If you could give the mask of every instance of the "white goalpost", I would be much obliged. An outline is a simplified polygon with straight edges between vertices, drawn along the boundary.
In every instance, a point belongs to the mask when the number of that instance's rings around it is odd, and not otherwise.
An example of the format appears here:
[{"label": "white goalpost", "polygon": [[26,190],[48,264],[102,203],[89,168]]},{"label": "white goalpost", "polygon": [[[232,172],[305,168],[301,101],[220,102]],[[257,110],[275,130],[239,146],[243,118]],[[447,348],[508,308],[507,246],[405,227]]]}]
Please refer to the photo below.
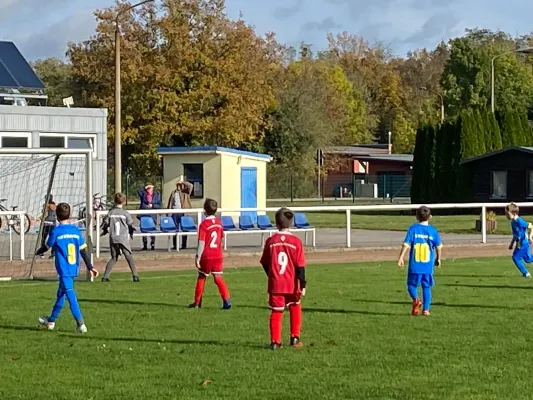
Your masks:
[{"label": "white goalpost", "polygon": [[[57,277],[50,251],[43,258],[34,256],[54,224],[53,218],[46,218],[45,208],[52,201],[56,204],[63,202],[71,205],[72,213],[70,222],[84,231],[92,259],[92,242],[93,232],[92,225],[93,149],[34,148],[0,148],[0,280],[21,279],[53,279]],[[80,276],[87,276],[82,272],[84,267],[80,266]]]}]

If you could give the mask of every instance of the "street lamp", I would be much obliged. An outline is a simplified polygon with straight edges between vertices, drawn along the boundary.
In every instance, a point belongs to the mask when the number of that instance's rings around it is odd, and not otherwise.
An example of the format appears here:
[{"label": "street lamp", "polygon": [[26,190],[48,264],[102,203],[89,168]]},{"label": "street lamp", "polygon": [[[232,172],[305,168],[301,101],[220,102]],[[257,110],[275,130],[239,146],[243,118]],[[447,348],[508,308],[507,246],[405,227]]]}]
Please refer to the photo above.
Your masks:
[{"label": "street lamp", "polygon": [[533,47],[527,47],[512,51],[508,51],[497,55],[491,58],[491,109],[492,113],[495,113],[495,60],[500,57],[512,53],[520,53],[525,54],[529,53],[529,54],[533,53]]},{"label": "street lamp", "polygon": [[119,18],[125,13],[144,4],[155,1],[156,0],[144,0],[144,1],[134,4],[123,9],[118,12],[115,19],[115,149],[115,193],[121,192],[122,163],[121,156],[121,82],[120,51],[120,36]]},{"label": "street lamp", "polygon": [[440,98],[441,108],[441,123],[443,123],[445,118],[445,117],[444,98],[442,94],[436,91],[431,90],[426,87],[421,87],[418,89],[422,90],[427,91],[431,93],[435,94]]}]

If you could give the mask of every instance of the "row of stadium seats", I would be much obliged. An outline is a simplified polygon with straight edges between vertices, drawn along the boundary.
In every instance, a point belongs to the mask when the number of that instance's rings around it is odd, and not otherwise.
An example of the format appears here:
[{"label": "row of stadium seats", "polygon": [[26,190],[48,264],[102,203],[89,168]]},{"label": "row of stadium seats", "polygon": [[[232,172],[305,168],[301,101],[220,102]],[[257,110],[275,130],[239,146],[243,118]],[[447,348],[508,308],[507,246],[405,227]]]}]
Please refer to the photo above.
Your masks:
[{"label": "row of stadium seats", "polygon": [[[169,238],[168,245],[170,252],[170,238],[174,236],[185,236],[196,235],[198,228],[194,220],[191,216],[183,216],[181,219],[181,226],[179,230],[176,225],[173,218],[169,216],[162,216],[158,227],[151,216],[140,217],[139,232],[134,233],[134,236],[147,237],[156,236],[166,236]],[[222,216],[221,220],[224,232],[225,232],[224,249],[227,249],[228,237],[233,234],[252,233],[257,233],[261,234],[261,247],[264,243],[264,234],[271,235],[278,230],[272,223],[267,215],[257,215],[257,224],[254,224],[249,215],[240,215],[238,221],[238,227],[231,216]],[[312,246],[315,247],[316,243],[316,230],[314,226],[310,225],[305,214],[301,213],[295,213],[294,226],[291,230],[305,232],[305,244],[307,245],[308,233],[312,233]]]}]

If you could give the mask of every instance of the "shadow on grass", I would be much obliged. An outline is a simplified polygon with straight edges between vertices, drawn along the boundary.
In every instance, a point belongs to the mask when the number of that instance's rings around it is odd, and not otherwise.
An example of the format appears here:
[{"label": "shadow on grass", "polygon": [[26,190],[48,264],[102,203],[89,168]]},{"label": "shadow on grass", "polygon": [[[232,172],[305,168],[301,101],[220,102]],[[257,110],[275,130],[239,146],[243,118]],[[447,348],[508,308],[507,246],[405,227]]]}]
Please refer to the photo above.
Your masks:
[{"label": "shadow on grass", "polygon": [[47,331],[47,330],[41,327],[35,326],[30,326],[10,325],[0,325],[0,329],[8,330],[23,331]]},{"label": "shadow on grass", "polygon": [[133,300],[107,299],[82,298],[79,298],[80,303],[97,303],[101,304],[122,305],[136,305],[153,306],[176,307],[187,307],[183,305],[176,303],[151,302],[146,302]]},{"label": "shadow on grass", "polygon": [[524,286],[500,285],[488,285],[470,284],[452,283],[454,284],[448,283],[442,283],[438,286],[457,287],[475,288],[496,289],[506,289],[529,290],[533,290],[533,286]]},{"label": "shadow on grass", "polygon": [[438,278],[477,278],[481,279],[486,278],[506,278],[513,277],[510,275],[478,275],[474,274],[468,275],[455,274],[451,275],[445,274],[440,274],[435,276]]},{"label": "shadow on grass", "polygon": [[[306,307],[304,304],[303,309],[303,313],[321,313],[328,314],[332,313],[341,314],[355,314],[366,315],[385,316],[389,316],[393,315],[397,316],[401,316],[404,314],[393,313],[389,313],[377,312],[361,310],[337,309],[331,308],[322,308]],[[237,308],[262,309],[260,310],[271,311],[268,307],[263,306],[245,305],[236,305]]]},{"label": "shadow on grass", "polygon": [[[431,305],[434,306],[454,308],[472,308],[489,309],[508,310],[511,308],[508,306],[491,305],[475,304],[453,304],[442,302],[432,302]],[[408,307],[412,306],[410,301],[387,301],[377,300],[359,299],[355,299],[354,302],[371,303],[385,304],[396,305],[404,305]],[[531,308],[525,307],[512,307],[512,309],[527,310],[531,310]]]}]

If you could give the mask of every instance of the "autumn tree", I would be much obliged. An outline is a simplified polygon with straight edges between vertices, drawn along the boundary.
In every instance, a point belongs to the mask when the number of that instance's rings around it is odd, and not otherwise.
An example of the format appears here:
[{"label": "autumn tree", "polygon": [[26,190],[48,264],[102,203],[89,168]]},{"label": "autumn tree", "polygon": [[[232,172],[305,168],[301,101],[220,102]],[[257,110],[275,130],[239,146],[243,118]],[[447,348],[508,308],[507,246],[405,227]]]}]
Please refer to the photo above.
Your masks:
[{"label": "autumn tree", "polygon": [[[276,45],[273,37],[261,38],[242,20],[232,21],[225,16],[223,0],[165,0],[160,3],[150,3],[123,15],[121,20],[122,42],[122,96],[124,163],[130,169],[138,172],[157,169],[158,163],[156,150],[159,145],[220,145],[234,147],[245,147],[262,139],[262,132],[268,124],[267,111],[274,101],[274,93],[268,79],[271,68],[278,62],[271,51]],[[68,51],[78,101],[87,106],[108,107],[111,121],[114,117],[114,55],[113,51],[114,17],[127,3],[120,3],[114,7],[96,12],[98,23],[96,35],[83,43],[71,44]],[[114,132],[111,126],[108,137],[113,140]]]},{"label": "autumn tree", "polygon": [[45,86],[45,92],[48,97],[47,105],[52,106],[63,106],[63,99],[72,95],[73,91],[71,79],[71,66],[56,58],[48,58],[32,62],[31,65]]}]

